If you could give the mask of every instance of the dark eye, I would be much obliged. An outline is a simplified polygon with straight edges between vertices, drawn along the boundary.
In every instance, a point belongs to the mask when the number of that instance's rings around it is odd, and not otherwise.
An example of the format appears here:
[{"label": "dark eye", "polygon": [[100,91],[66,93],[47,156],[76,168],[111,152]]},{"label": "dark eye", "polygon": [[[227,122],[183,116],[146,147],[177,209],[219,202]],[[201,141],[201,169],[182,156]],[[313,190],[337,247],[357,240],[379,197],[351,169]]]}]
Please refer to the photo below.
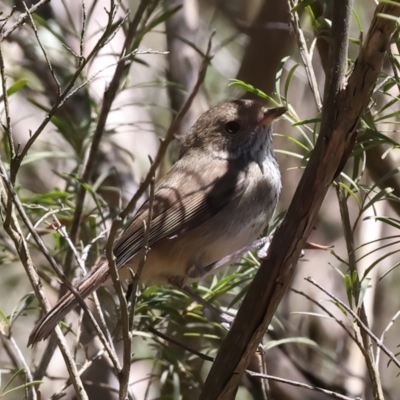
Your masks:
[{"label": "dark eye", "polygon": [[225,131],[230,134],[234,134],[238,133],[241,128],[241,124],[237,121],[231,121],[227,123],[226,123],[225,127]]}]

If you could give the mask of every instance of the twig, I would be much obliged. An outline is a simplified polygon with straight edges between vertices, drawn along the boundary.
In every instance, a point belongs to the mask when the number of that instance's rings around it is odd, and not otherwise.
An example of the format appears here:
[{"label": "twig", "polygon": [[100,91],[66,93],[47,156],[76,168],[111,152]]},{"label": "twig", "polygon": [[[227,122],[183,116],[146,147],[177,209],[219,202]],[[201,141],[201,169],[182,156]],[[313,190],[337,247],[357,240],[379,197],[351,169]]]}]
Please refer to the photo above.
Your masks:
[{"label": "twig", "polygon": [[115,9],[114,0],[111,0],[111,8],[109,12],[109,18],[107,22],[107,25],[100,39],[96,43],[92,50],[89,54],[77,69],[65,88],[51,108],[37,129],[33,132],[31,134],[21,153],[16,155],[12,161],[10,171],[10,179],[13,184],[15,183],[16,176],[24,158],[33,144],[56,113],[60,107],[64,104],[69,93],[85,67],[105,44],[111,32],[114,32],[113,21],[115,14]]},{"label": "twig", "polygon": [[[299,17],[297,12],[290,12],[291,19],[292,25],[296,34],[298,46],[300,53],[305,69],[309,84],[315,100],[317,108],[319,112],[322,110],[322,103],[315,74],[314,69],[312,65],[312,59],[308,50],[305,38],[302,29],[301,29]],[[294,7],[296,3],[292,0],[289,0],[289,7],[290,9]]]},{"label": "twig", "polygon": [[[261,343],[258,348],[257,353],[259,364],[258,368],[263,376],[268,376],[267,373],[267,368],[264,348]],[[263,379],[261,383],[262,389],[262,393],[264,397],[264,400],[272,400],[270,390],[268,379]],[[255,376],[255,375],[248,373],[251,376]],[[256,373],[255,370],[254,373]]]},{"label": "twig", "polygon": [[[114,74],[108,87],[105,91],[101,108],[98,118],[97,125],[92,139],[88,157],[84,169],[81,180],[85,183],[90,181],[93,174],[96,163],[97,156],[101,140],[103,136],[104,130],[109,113],[120,86],[120,82],[123,76],[126,66],[126,61],[117,64]],[[130,52],[137,30],[139,23],[142,18],[144,12],[148,5],[148,1],[141,0],[138,9],[134,18],[129,25],[124,44],[120,55],[121,59],[125,54]],[[77,238],[86,192],[84,185],[80,185],[76,196],[75,211],[72,221],[71,228],[69,236],[74,244]],[[67,276],[70,272],[73,256],[72,251],[68,249],[66,254],[64,266],[64,270]]]},{"label": "twig", "polygon": [[29,16],[29,14],[31,14],[35,12],[42,6],[47,3],[51,1],[52,0],[41,0],[35,4],[29,9],[29,13],[27,12],[23,13],[19,16],[17,20],[10,28],[5,31],[0,36],[0,42],[1,42],[5,39],[15,30],[22,25]]},{"label": "twig", "polygon": [[[98,332],[100,339],[107,350],[111,359],[114,363],[116,370],[120,369],[117,357],[115,357],[100,328],[97,329],[98,325],[93,315],[75,287],[69,282],[62,270],[50,253],[43,241],[34,228],[32,223],[26,214],[21,202],[15,192],[11,181],[8,179],[6,170],[2,162],[0,160],[0,173],[1,171],[3,181],[8,190],[9,196],[16,208],[21,218],[28,229],[40,250],[64,284],[73,293],[80,305],[86,312],[93,325]],[[51,310],[46,298],[46,305],[40,301],[46,311]],[[30,280],[33,287],[40,284]],[[37,279],[36,269],[34,272]],[[35,291],[36,296],[40,299]]]},{"label": "twig", "polygon": [[[44,207],[42,208],[46,210],[46,213],[41,217],[37,220],[33,226],[35,230],[36,230],[43,221],[50,216],[53,215],[57,214],[57,213],[70,210],[70,208],[66,207],[65,208],[55,209],[49,210]],[[26,239],[28,242],[31,238],[31,233],[28,233],[27,237],[26,235]]]},{"label": "twig", "polygon": [[[34,381],[31,371],[26,361],[24,356],[15,340],[11,334],[7,336],[0,332],[0,336],[2,340],[4,347],[13,363],[16,368],[23,368],[25,373],[26,381],[29,385],[26,389],[27,391],[27,398],[30,400],[37,400],[36,390],[33,385]],[[36,384],[41,383],[39,382],[35,382]]]},{"label": "twig", "polygon": [[[380,340],[383,343],[386,333],[388,332],[395,322],[398,317],[399,319],[400,313],[400,311],[398,311],[393,317],[382,333]],[[376,365],[378,368],[380,361],[380,357],[381,351],[380,347],[377,347],[376,354]]]},{"label": "twig", "polygon": [[289,289],[297,294],[301,295],[321,309],[330,317],[338,323],[345,331],[354,343],[356,343],[362,353],[366,352],[361,342],[356,335],[352,333],[347,325],[343,321],[339,319],[324,306],[319,302],[315,300],[314,299],[303,292],[297,290],[293,288]]},{"label": "twig", "polygon": [[150,183],[149,207],[149,211],[147,221],[143,221],[144,227],[143,226],[144,232],[143,246],[142,249],[143,255],[140,261],[132,283],[131,308],[129,315],[129,321],[128,326],[130,332],[133,328],[133,324],[135,312],[136,303],[137,299],[137,291],[141,275],[146,262],[149,250],[150,250],[148,245],[149,241],[149,236],[151,229],[151,223],[153,215],[154,192],[155,180],[154,176]]},{"label": "twig", "polygon": [[259,377],[265,379],[271,380],[282,383],[288,384],[293,386],[311,390],[313,391],[320,392],[324,393],[334,398],[345,400],[361,400],[361,397],[351,398],[329,390],[299,382],[281,378],[279,377],[268,375],[257,373],[253,371],[248,370],[246,371],[250,376]]},{"label": "twig", "polygon": [[306,277],[305,280],[306,280],[318,288],[326,294],[336,302],[342,307],[353,317],[360,329],[365,331],[382,351],[391,359],[398,368],[400,368],[400,361],[396,357],[382,342],[363,322],[357,314],[342,301],[323,287],[310,277]]},{"label": "twig", "polygon": [[15,155],[15,148],[12,134],[12,130],[10,114],[8,98],[6,80],[5,67],[2,46],[0,41],[0,71],[2,90],[2,95],[4,104],[4,108],[6,120],[6,124],[5,126],[2,124],[5,131],[7,137],[10,154],[12,160]]},{"label": "twig", "polygon": [[[339,184],[337,187],[337,194],[344,233],[349,261],[349,268],[352,278],[352,297],[353,296],[360,314],[360,318],[365,326],[368,326],[367,316],[363,299],[360,298],[360,294],[361,284],[359,278],[359,273],[357,269],[357,264],[355,250],[353,231],[350,220],[349,210],[347,204],[347,199],[345,195],[344,190]],[[383,389],[378,366],[375,362],[371,337],[367,334],[365,330],[361,329],[361,335],[363,342],[365,351],[363,353],[368,372],[372,385],[375,399],[384,399]],[[356,280],[353,277],[355,276],[354,272],[356,272]],[[349,296],[349,301],[351,301],[351,296]]]},{"label": "twig", "polygon": [[[35,292],[36,296],[45,310],[49,311],[51,307],[45,295],[34,265],[32,261],[27,243],[23,235],[18,221],[12,207],[9,210],[10,214],[4,223],[4,228],[13,241],[18,253],[20,259],[26,271],[28,277]],[[89,400],[79,376],[75,362],[70,352],[66,341],[59,326],[57,326],[55,330],[59,347],[62,354],[75,390],[78,400]],[[18,203],[15,202],[16,197],[12,185],[7,176],[5,168],[0,159],[0,170],[2,175],[0,181],[0,200],[4,208],[9,201],[7,197],[11,198],[18,210]],[[5,184],[9,193],[8,197],[3,184]],[[32,225],[28,219],[31,229]]]},{"label": "twig", "polygon": [[32,27],[34,34],[39,45],[45,58],[47,66],[51,74],[56,85],[57,91],[57,97],[58,99],[61,94],[61,85],[56,75],[51,62],[43,45],[41,41],[37,30],[36,25],[28,8],[25,2],[23,2],[23,5],[29,17]]}]

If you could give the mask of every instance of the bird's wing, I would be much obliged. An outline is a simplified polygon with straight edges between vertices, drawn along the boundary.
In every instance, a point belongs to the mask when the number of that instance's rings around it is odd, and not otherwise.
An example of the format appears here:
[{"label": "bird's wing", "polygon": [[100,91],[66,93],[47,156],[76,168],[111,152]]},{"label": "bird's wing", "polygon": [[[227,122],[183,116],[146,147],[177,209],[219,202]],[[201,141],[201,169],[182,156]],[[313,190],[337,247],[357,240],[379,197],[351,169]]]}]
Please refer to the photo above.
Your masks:
[{"label": "bird's wing", "polygon": [[[240,169],[231,167],[222,161],[214,168],[207,166],[207,176],[195,171],[199,171],[199,164],[186,169],[178,162],[169,173],[160,182],[155,191],[154,195],[152,216],[150,224],[149,241],[149,246],[164,237],[176,237],[201,225],[223,209],[228,203],[242,194],[245,188],[244,181],[244,173]],[[144,222],[148,225],[149,209],[148,199],[139,210],[113,248],[116,259],[117,267],[123,266],[142,248],[144,237]],[[212,183],[206,185],[205,180]]]}]

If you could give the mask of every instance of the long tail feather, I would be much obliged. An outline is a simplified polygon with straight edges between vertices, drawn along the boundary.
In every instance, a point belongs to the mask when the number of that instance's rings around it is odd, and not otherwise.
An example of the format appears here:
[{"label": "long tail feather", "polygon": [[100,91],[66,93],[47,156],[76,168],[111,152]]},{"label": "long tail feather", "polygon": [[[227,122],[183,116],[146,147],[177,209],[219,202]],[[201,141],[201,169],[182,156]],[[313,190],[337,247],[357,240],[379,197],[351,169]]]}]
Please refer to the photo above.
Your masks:
[{"label": "long tail feather", "polygon": [[[55,306],[51,309],[49,313],[42,317],[34,327],[29,337],[28,346],[34,345],[38,342],[47,338],[53,331],[57,325],[64,317],[68,313],[78,305],[78,302],[75,296],[69,292],[62,297]],[[100,287],[108,277],[109,273],[108,263],[104,262],[93,270],[80,281],[76,286],[76,288],[82,298],[85,298]]]}]

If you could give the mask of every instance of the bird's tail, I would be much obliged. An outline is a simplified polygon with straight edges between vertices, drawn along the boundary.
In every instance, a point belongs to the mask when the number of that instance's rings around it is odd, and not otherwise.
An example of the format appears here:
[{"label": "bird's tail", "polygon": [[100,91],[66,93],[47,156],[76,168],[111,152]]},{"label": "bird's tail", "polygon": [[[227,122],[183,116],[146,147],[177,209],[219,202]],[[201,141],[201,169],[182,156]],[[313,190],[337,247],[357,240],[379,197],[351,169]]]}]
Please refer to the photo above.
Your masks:
[{"label": "bird's tail", "polygon": [[[37,322],[29,337],[28,346],[33,345],[40,341],[45,339],[50,335],[57,325],[64,317],[68,313],[78,305],[78,301],[73,293],[69,292],[65,294],[51,310]],[[75,287],[75,288],[83,299],[90,295],[94,291],[98,289],[105,281],[109,275],[109,270],[107,262],[102,262],[80,281]]]}]

